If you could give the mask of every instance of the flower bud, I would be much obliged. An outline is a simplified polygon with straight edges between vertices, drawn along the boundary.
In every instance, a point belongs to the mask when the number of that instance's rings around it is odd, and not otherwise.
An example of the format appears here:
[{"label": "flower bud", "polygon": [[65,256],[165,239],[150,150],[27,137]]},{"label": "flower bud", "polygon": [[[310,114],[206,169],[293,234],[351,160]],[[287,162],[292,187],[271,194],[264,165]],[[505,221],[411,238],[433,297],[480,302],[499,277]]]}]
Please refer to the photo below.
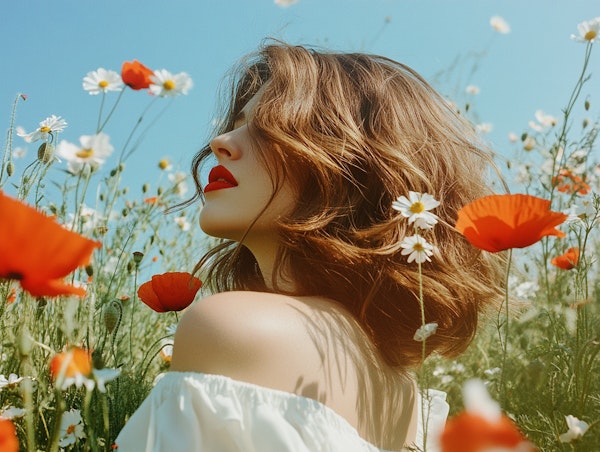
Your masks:
[{"label": "flower bud", "polygon": [[134,251],[133,254],[133,259],[137,266],[138,265],[141,263],[141,262],[144,256],[144,253],[138,251]]},{"label": "flower bud", "polygon": [[118,325],[121,319],[122,313],[122,308],[121,303],[117,300],[112,300],[104,306],[103,311],[103,319],[106,329],[109,334],[113,332]]},{"label": "flower bud", "polygon": [[583,122],[582,123],[582,127],[585,128],[589,125],[589,120],[588,118],[584,118]]},{"label": "flower bud", "polygon": [[588,111],[590,107],[590,103],[588,99],[586,99],[584,103],[584,107],[586,111]]},{"label": "flower bud", "polygon": [[21,358],[25,358],[30,355],[33,348],[34,342],[26,328],[23,328],[18,338],[18,350]]},{"label": "flower bud", "polygon": [[94,273],[93,268],[94,267],[90,264],[86,266],[85,267],[85,271],[88,276],[88,277],[92,277]]},{"label": "flower bud", "polygon": [[54,147],[49,143],[45,142],[40,145],[38,149],[38,160],[39,160],[43,163],[48,163],[52,159],[54,152]]},{"label": "flower bud", "polygon": [[149,184],[145,183],[142,187],[142,191],[143,193],[147,193],[150,187],[149,188]]},{"label": "flower bud", "polygon": [[157,190],[157,192],[158,196],[162,195],[163,191],[163,188],[159,186]]},{"label": "flower bud", "polygon": [[10,163],[9,161],[6,170],[8,176],[12,176],[14,173],[14,165],[12,161]]}]

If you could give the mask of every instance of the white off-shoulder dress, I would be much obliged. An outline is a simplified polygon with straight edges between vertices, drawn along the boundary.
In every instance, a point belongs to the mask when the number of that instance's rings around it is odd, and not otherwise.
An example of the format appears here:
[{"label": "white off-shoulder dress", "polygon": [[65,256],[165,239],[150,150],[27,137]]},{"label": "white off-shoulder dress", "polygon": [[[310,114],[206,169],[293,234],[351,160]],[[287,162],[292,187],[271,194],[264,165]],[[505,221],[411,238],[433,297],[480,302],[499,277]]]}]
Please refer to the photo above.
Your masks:
[{"label": "white off-shoulder dress", "polygon": [[[168,372],[160,379],[141,406],[128,421],[116,440],[119,452],[227,452],[232,451],[255,452],[379,452],[383,451],[360,437],[356,429],[341,416],[325,405],[313,399],[236,380],[224,376],[191,372]],[[426,394],[429,414],[427,428],[427,452],[437,450],[435,438],[445,422],[448,412],[448,405],[445,400],[445,393],[430,389]],[[420,414],[416,445],[422,448],[424,433]]]}]

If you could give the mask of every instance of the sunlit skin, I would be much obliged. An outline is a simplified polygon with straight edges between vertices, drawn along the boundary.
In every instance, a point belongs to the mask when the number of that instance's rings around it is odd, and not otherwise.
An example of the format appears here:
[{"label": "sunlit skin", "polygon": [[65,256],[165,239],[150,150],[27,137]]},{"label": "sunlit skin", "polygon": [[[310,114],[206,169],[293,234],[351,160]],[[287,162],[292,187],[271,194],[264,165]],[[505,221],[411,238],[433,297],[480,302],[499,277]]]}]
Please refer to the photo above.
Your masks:
[{"label": "sunlit skin", "polygon": [[[171,371],[192,371],[224,375],[231,378],[319,400],[344,418],[366,438],[378,443],[384,438],[385,444],[397,449],[407,440],[411,441],[416,432],[415,382],[400,375],[382,362],[373,363],[364,347],[370,347],[368,340],[350,315],[330,300],[320,297],[285,296],[281,294],[245,291],[217,293],[198,301],[187,309],[179,324],[175,338],[171,367]],[[245,106],[236,119],[233,130],[216,137],[209,143],[217,163],[228,171],[219,170],[204,186],[205,200],[200,217],[200,225],[204,232],[212,236],[240,241],[253,253],[268,287],[275,272],[278,289],[293,289],[293,275],[288,275],[285,269],[274,272],[274,261],[280,241],[274,226],[277,219],[292,210],[296,198],[292,188],[284,182],[275,195],[271,175],[259,158],[259,151],[269,156],[267,148],[255,149],[249,129],[255,107],[260,100],[260,91]],[[367,406],[357,406],[357,400],[362,397],[373,401]],[[371,391],[386,393],[385,401],[372,395]],[[323,359],[324,353],[337,359]],[[387,425],[394,426],[393,431],[386,431]],[[383,436],[372,437],[374,430]],[[307,326],[307,319],[312,319],[312,326]]]},{"label": "sunlit skin", "polygon": [[205,192],[205,203],[200,214],[200,225],[203,231],[211,236],[241,241],[253,252],[266,279],[270,275],[277,245],[277,238],[273,226],[278,217],[289,212],[293,206],[295,197],[290,187],[284,183],[270,203],[274,190],[270,174],[258,157],[258,152],[268,153],[268,149],[256,150],[249,133],[253,109],[259,100],[260,92],[246,104],[236,119],[233,130],[216,137],[211,141],[210,146],[216,158],[217,164],[223,166],[234,178],[237,185]]}]

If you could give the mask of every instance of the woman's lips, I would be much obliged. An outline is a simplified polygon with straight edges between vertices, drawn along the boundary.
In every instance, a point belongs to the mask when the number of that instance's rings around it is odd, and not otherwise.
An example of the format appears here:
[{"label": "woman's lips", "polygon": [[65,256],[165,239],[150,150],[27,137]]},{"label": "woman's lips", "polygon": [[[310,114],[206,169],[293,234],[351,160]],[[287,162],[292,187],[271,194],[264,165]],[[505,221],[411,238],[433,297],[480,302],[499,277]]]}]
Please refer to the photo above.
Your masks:
[{"label": "woman's lips", "polygon": [[208,179],[209,181],[208,185],[204,189],[204,193],[208,193],[208,192],[222,189],[236,187],[238,184],[234,177],[224,166],[219,165],[215,167],[210,171]]}]

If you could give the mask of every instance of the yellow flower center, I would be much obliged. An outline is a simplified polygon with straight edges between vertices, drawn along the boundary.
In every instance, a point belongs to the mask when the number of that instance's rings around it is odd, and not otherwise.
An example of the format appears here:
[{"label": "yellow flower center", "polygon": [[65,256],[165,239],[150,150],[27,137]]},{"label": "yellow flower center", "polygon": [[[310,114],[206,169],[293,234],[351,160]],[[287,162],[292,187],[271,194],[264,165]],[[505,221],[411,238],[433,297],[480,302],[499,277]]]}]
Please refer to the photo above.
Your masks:
[{"label": "yellow flower center", "polygon": [[41,126],[39,130],[39,131],[43,133],[47,133],[51,131],[51,128],[48,126]]},{"label": "yellow flower center", "polygon": [[590,41],[594,40],[597,36],[597,32],[594,30],[590,30],[584,35],[584,39]]},{"label": "yellow flower center", "polygon": [[106,88],[109,84],[109,82],[105,80],[101,80],[98,84],[99,87],[102,88]]},{"label": "yellow flower center", "polygon": [[170,91],[174,89],[176,85],[174,81],[172,80],[167,80],[163,82],[163,87],[166,91]]},{"label": "yellow flower center", "polygon": [[77,157],[85,159],[90,158],[94,153],[93,149],[89,148],[82,148],[75,154]]},{"label": "yellow flower center", "polygon": [[409,209],[411,213],[416,214],[423,213],[421,212],[425,211],[425,207],[423,203],[419,201],[412,204]]},{"label": "yellow flower center", "polygon": [[167,159],[163,159],[161,160],[160,160],[158,165],[160,169],[164,170],[168,168],[169,166],[169,162]]},{"label": "yellow flower center", "polygon": [[414,244],[413,249],[415,251],[420,252],[424,252],[425,250],[424,246],[419,242],[418,242]]},{"label": "yellow flower center", "polygon": [[76,426],[72,424],[67,427],[66,432],[68,434],[72,434],[75,430]]}]

